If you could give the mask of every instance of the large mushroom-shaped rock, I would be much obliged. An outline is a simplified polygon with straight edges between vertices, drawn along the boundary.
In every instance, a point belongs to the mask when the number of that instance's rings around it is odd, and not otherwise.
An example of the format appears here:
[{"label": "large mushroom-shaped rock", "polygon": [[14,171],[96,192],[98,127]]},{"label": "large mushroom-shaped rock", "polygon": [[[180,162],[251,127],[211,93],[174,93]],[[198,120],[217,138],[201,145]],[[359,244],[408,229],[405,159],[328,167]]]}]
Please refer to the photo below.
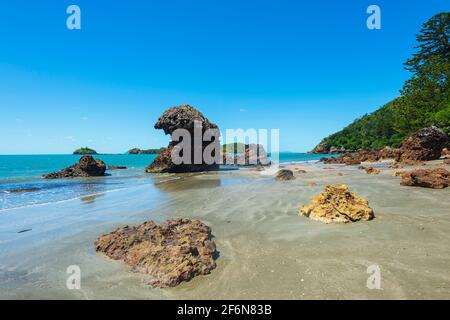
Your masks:
[{"label": "large mushroom-shaped rock", "polygon": [[[151,165],[146,168],[146,172],[153,173],[161,173],[166,172],[170,173],[193,172],[218,170],[220,162],[220,153],[219,130],[216,124],[210,122],[200,111],[189,105],[182,105],[177,107],[172,107],[165,111],[155,124],[155,129],[162,129],[165,134],[169,134],[172,138],[177,129],[184,129],[190,134],[191,146],[190,151],[191,154],[186,157],[190,160],[179,164],[175,164],[172,159],[173,152],[183,157],[185,150],[181,151],[180,147],[182,142],[171,141],[167,149],[161,152]],[[203,158],[204,148],[213,145],[211,154],[214,159],[213,163],[209,163]],[[208,130],[215,133],[210,141],[203,141],[203,134]],[[195,152],[201,155],[200,159],[195,159]],[[197,140],[195,136],[196,133],[201,135]]]},{"label": "large mushroom-shaped rock", "polygon": [[98,237],[95,243],[96,251],[101,252],[115,260],[123,260],[127,265],[131,266],[133,271],[147,274],[151,276],[149,284],[157,288],[173,287],[184,281],[189,281],[195,276],[209,274],[216,266],[215,260],[216,250],[215,244],[212,240],[211,229],[199,220],[180,219],[170,220],[158,225],[151,221],[145,222],[136,227],[125,226],[105,235]]},{"label": "large mushroom-shaped rock", "polygon": [[326,223],[347,223],[362,220],[366,221],[374,218],[374,214],[373,209],[368,206],[368,201],[365,199],[351,192],[346,185],[342,184],[336,185],[328,185],[319,195],[315,196],[309,204],[299,209],[299,215],[308,217],[312,219]]},{"label": "large mushroom-shaped rock", "polygon": [[450,172],[445,169],[441,168],[437,168],[435,169],[423,169],[413,170],[408,172],[404,172],[401,176],[402,180],[400,184],[403,186],[415,186],[428,188],[441,189],[445,188],[450,186]]},{"label": "large mushroom-shaped rock", "polygon": [[78,163],[71,166],[60,171],[48,174],[43,175],[43,178],[48,179],[66,178],[75,177],[91,177],[104,176],[106,169],[106,164],[101,160],[95,159],[91,156],[84,156],[80,158]]},{"label": "large mushroom-shaped rock", "polygon": [[295,178],[293,171],[286,169],[282,169],[278,171],[276,176],[276,180],[281,181],[285,181],[294,180]]},{"label": "large mushroom-shaped rock", "polygon": [[417,160],[422,161],[435,160],[440,158],[442,150],[449,144],[449,137],[441,130],[434,126],[431,127],[423,128],[419,130],[404,142],[399,149],[399,154],[396,159],[399,163],[405,160]]}]

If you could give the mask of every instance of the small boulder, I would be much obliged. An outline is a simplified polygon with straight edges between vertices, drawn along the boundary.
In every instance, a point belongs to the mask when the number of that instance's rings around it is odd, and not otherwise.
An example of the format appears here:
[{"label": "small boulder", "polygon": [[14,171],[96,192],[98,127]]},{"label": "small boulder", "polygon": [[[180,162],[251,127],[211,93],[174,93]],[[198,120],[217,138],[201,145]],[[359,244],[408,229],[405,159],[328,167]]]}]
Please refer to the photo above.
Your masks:
[{"label": "small boulder", "polygon": [[404,173],[405,175],[405,171],[397,171],[399,172],[395,172],[392,176],[397,177],[402,177],[403,175]]},{"label": "small boulder", "polygon": [[443,162],[444,164],[449,165],[450,165],[450,158],[446,159],[444,159]]},{"label": "small boulder", "polygon": [[363,170],[368,174],[370,174],[375,175],[380,173],[381,172],[380,170],[373,167],[366,167],[362,166],[358,168],[361,170]]},{"label": "small boulder", "polygon": [[276,178],[276,180],[280,181],[284,181],[293,180],[295,179],[295,177],[292,171],[287,169],[282,169],[278,171]]},{"label": "small boulder", "polygon": [[401,186],[415,186],[427,188],[442,189],[448,187],[450,184],[450,172],[445,169],[441,168],[434,169],[422,169],[414,170],[407,172],[403,173],[402,177]]},{"label": "small boulder", "polygon": [[106,169],[106,164],[101,160],[95,159],[91,156],[84,156],[80,158],[78,163],[60,171],[48,174],[43,175],[43,178],[48,179],[68,178],[73,177],[91,177],[104,176]]},{"label": "small boulder", "polygon": [[406,159],[401,161],[400,162],[396,161],[390,165],[390,168],[394,168],[399,169],[403,168],[407,166],[422,166],[426,165],[426,163],[422,161]]},{"label": "small boulder", "polygon": [[147,221],[136,227],[127,226],[119,228],[108,234],[98,237],[95,243],[96,252],[102,252],[112,259],[117,260],[123,260],[127,265],[131,266],[133,271],[147,274],[151,276],[150,285],[161,288],[178,286],[181,282],[190,280],[195,276],[208,274],[217,266],[214,259],[217,253],[215,244],[212,240],[211,229],[199,220],[180,219],[170,220],[158,225],[151,221]]},{"label": "small boulder", "polygon": [[373,209],[368,206],[368,201],[365,199],[351,192],[346,185],[342,184],[330,185],[326,186],[323,192],[313,198],[309,204],[299,209],[299,215],[308,217],[312,219],[326,223],[347,223],[362,220],[366,221],[374,218],[374,214]]}]

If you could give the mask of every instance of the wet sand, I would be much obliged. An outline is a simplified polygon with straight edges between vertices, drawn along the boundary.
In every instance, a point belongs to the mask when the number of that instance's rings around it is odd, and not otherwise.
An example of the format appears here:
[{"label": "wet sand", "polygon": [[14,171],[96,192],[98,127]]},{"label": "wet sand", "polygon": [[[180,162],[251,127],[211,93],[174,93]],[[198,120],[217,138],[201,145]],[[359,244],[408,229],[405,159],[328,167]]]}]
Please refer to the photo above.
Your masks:
[{"label": "wet sand", "polygon": [[[153,184],[141,185],[118,191],[64,202],[0,212],[0,298],[69,299],[352,299],[450,299],[450,188],[439,190],[399,186],[400,178],[391,176],[395,172],[411,169],[388,169],[386,163],[375,164],[383,170],[379,175],[369,175],[353,166],[293,165],[288,167],[305,169],[307,173],[296,174],[296,180],[277,183],[271,173],[252,170],[228,171],[195,175],[176,175],[157,176]],[[196,277],[192,281],[171,289],[154,289],[145,284],[146,277],[132,272],[123,264],[95,253],[94,242],[99,234],[108,232],[119,226],[137,224],[150,219],[159,222],[176,217],[187,217],[202,220],[211,226],[220,255],[217,268],[209,275]],[[345,182],[351,190],[368,199],[375,212],[375,220],[343,225],[327,225],[297,215],[298,208],[304,205],[326,185]],[[78,265],[81,269],[81,290],[67,290],[66,285],[68,265]],[[381,290],[371,290],[366,287],[368,265],[379,265],[381,272]],[[441,166],[439,161],[427,166]],[[309,182],[315,182],[317,186],[309,186]],[[16,232],[27,229],[33,230],[21,233]]]}]

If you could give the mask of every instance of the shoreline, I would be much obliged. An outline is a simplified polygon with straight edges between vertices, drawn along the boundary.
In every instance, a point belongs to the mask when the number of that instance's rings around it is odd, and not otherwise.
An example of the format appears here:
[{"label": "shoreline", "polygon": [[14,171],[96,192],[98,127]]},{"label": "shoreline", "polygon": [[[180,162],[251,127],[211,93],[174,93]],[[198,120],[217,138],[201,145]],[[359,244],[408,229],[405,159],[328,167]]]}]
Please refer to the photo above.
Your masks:
[{"label": "shoreline", "polygon": [[[227,299],[363,299],[450,298],[450,253],[448,249],[450,222],[448,211],[450,204],[449,189],[437,190],[399,186],[400,178],[392,177],[391,173],[400,169],[383,169],[381,174],[374,176],[358,170],[357,166],[325,165],[334,168],[325,170],[321,165],[304,165],[306,173],[296,174],[296,181],[276,182],[273,176],[250,170],[234,170],[188,175],[136,186],[103,195],[84,203],[81,199],[31,208],[22,208],[0,213],[0,243],[2,250],[0,261],[0,287],[9,289],[0,294],[1,298],[44,298],[93,299],[98,298],[127,299],[199,299],[204,298]],[[110,260],[94,252],[94,239],[123,225],[136,225],[148,220],[158,222],[177,217],[188,217],[202,220],[211,227],[220,255],[217,268],[210,275],[197,277],[172,289],[154,289],[145,284],[145,275],[133,273],[122,263]],[[323,189],[325,184],[346,183],[351,189],[367,199],[375,211],[375,220],[347,225],[325,225],[297,215],[297,210]],[[81,292],[65,290],[66,267],[73,264],[80,265],[83,275]],[[370,290],[366,288],[367,266],[378,263],[382,271],[382,290]],[[427,164],[426,168],[438,165],[435,161]],[[18,235],[17,230],[33,229]],[[309,181],[316,181],[316,186],[308,186]],[[288,168],[301,167],[291,163]]]}]

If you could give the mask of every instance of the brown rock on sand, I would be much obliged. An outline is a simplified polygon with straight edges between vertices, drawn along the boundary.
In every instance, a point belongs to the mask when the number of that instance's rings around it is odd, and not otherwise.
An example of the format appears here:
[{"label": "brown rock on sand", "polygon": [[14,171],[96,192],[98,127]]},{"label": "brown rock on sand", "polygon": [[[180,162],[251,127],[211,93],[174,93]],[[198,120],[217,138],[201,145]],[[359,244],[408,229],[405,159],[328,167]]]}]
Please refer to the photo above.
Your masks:
[{"label": "brown rock on sand", "polygon": [[368,174],[370,174],[375,175],[380,173],[381,171],[378,169],[371,167],[366,167],[362,166],[358,168],[361,170],[363,170]]},{"label": "brown rock on sand", "polygon": [[276,178],[276,180],[280,181],[284,181],[293,180],[295,179],[295,177],[292,171],[287,169],[282,169],[278,171]]},{"label": "brown rock on sand", "polygon": [[445,169],[441,168],[434,169],[422,169],[414,170],[407,172],[403,173],[402,177],[401,186],[415,186],[427,188],[442,189],[448,187],[450,184],[450,172]]},{"label": "brown rock on sand", "polygon": [[422,161],[405,159],[399,162],[395,162],[390,165],[390,168],[396,168],[398,169],[403,168],[407,166],[422,166],[426,165],[426,163]]},{"label": "brown rock on sand", "polygon": [[391,176],[398,177],[402,177],[403,175],[404,173],[405,175],[405,171],[402,172],[398,171],[400,172],[396,172]]},{"label": "brown rock on sand", "polygon": [[98,237],[95,243],[96,251],[101,252],[115,260],[123,260],[127,265],[131,266],[133,271],[149,274],[153,279],[148,283],[156,288],[173,287],[184,281],[190,281],[194,276],[209,274],[216,266],[214,259],[216,252],[216,247],[211,234],[211,229],[199,220],[179,219],[169,220],[159,226],[152,221],[147,221],[136,227],[125,226],[117,229],[113,232]]},{"label": "brown rock on sand", "polygon": [[406,160],[413,160],[426,161],[439,159],[443,150],[450,142],[449,138],[443,131],[436,127],[432,126],[433,127],[422,128],[415,133],[404,142],[399,149],[399,154],[396,160],[399,162]]},{"label": "brown rock on sand", "polygon": [[312,219],[326,223],[334,223],[332,222],[342,223],[355,222],[361,220],[370,220],[374,218],[374,214],[373,209],[368,206],[368,201],[351,192],[346,185],[342,184],[336,185],[328,185],[319,195],[315,196],[309,204],[299,209],[299,215],[308,217]]},{"label": "brown rock on sand", "polygon": [[443,162],[445,164],[450,165],[450,158],[448,159],[444,159]]}]

